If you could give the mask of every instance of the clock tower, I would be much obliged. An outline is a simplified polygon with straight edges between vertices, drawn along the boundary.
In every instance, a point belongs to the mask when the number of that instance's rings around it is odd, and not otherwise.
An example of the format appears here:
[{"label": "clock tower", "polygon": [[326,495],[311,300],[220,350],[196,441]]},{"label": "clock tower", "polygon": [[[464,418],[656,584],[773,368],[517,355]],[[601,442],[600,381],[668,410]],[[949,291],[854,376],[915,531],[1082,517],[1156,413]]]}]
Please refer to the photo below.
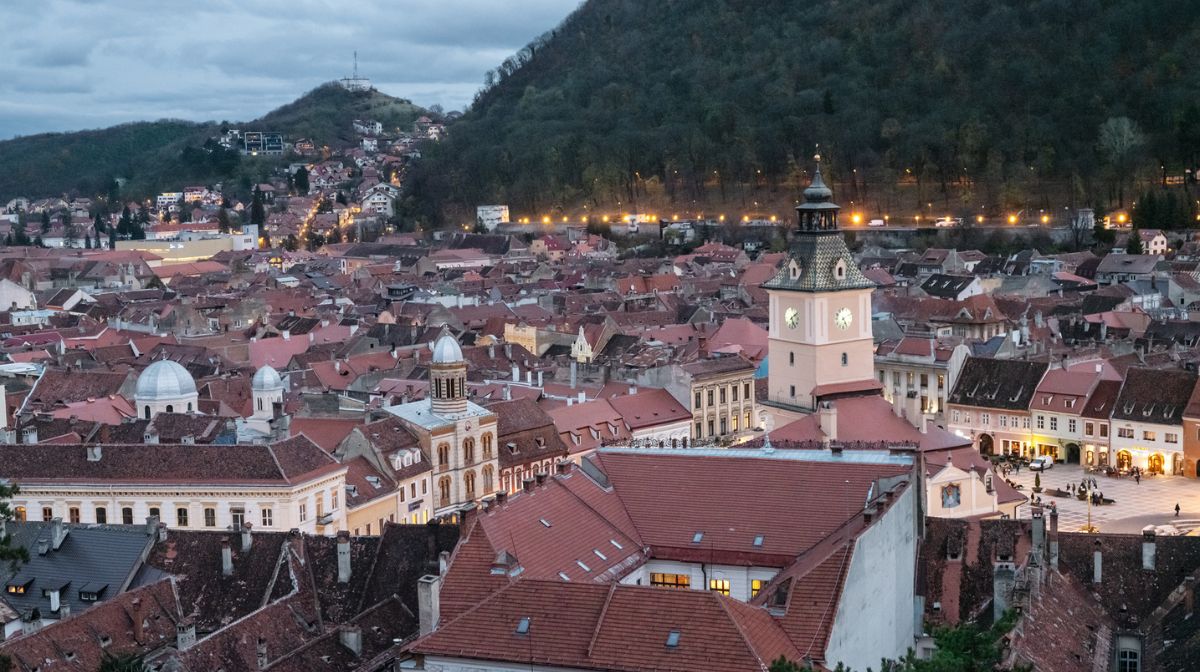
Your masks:
[{"label": "clock tower", "polygon": [[805,203],[797,206],[798,220],[794,244],[786,262],[773,278],[763,285],[769,296],[769,378],[768,403],[811,412],[821,400],[877,393],[881,386],[874,377],[874,351],[871,318],[871,292],[875,285],[854,263],[838,225],[839,206],[832,202],[832,192],[822,179],[818,155],[818,163],[811,185],[804,191]]}]

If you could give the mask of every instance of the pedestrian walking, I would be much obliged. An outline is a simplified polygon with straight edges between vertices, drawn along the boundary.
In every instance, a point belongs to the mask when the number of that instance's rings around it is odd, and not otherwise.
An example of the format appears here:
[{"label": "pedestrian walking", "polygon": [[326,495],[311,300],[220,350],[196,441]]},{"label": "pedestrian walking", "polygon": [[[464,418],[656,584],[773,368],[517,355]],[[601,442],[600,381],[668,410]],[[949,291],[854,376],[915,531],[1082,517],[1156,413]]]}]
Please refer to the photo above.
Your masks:
[{"label": "pedestrian walking", "polygon": [[1136,472],[1135,475],[1135,483],[1140,486],[1140,478],[1141,480],[1140,472]]},{"label": "pedestrian walking", "polygon": [[1179,503],[1177,502],[1175,506],[1175,515],[1177,518],[1180,514],[1181,508]]}]

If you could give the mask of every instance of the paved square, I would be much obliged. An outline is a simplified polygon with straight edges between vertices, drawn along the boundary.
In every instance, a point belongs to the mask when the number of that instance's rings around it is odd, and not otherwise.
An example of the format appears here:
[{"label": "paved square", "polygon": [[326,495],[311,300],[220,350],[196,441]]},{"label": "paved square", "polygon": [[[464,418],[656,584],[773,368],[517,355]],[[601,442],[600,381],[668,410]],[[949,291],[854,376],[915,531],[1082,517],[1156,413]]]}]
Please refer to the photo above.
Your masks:
[{"label": "paved square", "polygon": [[[1139,486],[1132,477],[1116,478],[1094,474],[1098,490],[1106,498],[1115,500],[1114,504],[1091,507],[1092,524],[1104,532],[1138,533],[1146,524],[1171,524],[1186,532],[1194,530],[1200,535],[1200,481],[1179,476],[1163,476],[1143,477]],[[1082,529],[1088,521],[1088,504],[1073,497],[1054,497],[1043,492],[1041,496],[1045,506],[1054,501],[1059,512],[1059,530],[1074,531]],[[1049,470],[1042,473],[1042,488],[1064,488],[1069,484],[1078,485],[1087,474],[1079,465],[1057,464]],[[1023,467],[1019,474],[1011,471],[1008,478],[1026,487],[1019,492],[1031,497],[1035,473]],[[1018,508],[1018,518],[1027,519],[1031,514],[1031,507],[1025,503]],[[1177,502],[1181,508],[1181,514],[1177,518],[1173,510]]]}]

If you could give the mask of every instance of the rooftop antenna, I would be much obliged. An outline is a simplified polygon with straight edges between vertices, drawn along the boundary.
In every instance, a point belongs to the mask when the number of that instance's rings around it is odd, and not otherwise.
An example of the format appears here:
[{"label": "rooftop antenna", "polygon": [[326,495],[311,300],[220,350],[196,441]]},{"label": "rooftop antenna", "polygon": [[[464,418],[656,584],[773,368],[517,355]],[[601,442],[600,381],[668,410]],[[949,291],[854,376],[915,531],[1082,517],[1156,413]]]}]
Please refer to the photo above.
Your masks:
[{"label": "rooftop antenna", "polygon": [[358,51],[354,50],[353,55],[353,78],[358,80],[357,59],[357,52]]}]

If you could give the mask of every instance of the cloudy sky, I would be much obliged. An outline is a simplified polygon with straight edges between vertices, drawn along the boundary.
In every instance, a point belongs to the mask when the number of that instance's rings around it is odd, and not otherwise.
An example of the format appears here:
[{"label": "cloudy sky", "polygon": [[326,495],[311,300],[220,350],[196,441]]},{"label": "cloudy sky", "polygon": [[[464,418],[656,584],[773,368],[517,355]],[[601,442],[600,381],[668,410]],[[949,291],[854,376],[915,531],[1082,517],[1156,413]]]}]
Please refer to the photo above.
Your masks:
[{"label": "cloudy sky", "polygon": [[360,71],[382,91],[425,105],[440,104],[448,110],[465,108],[483,80],[483,74],[538,35],[554,27],[580,4],[578,0],[125,0],[1,0],[0,9],[4,56],[0,58],[0,139],[40,132],[102,127],[127,121],[171,118],[242,121],[255,118],[322,83],[348,74],[357,48]]}]

